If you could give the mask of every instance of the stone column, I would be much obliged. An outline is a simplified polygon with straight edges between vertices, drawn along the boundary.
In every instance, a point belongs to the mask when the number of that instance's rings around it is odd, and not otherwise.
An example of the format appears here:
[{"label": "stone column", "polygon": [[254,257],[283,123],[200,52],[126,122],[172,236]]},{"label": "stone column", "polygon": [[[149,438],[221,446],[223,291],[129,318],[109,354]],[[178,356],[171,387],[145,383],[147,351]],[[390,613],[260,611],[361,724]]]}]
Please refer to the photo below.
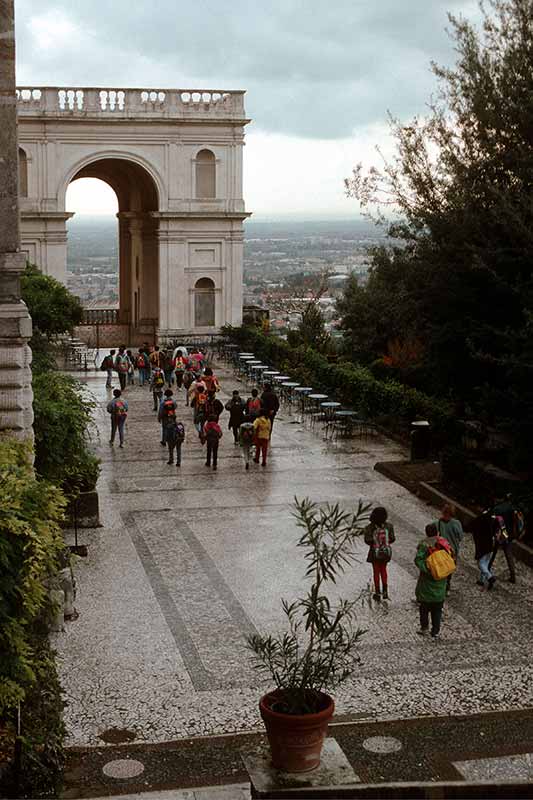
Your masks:
[{"label": "stone column", "polygon": [[18,153],[15,68],[14,0],[0,0],[0,247],[0,435],[10,434],[22,438],[33,438],[32,422],[31,353],[28,343],[31,333],[31,320],[26,306],[21,299],[20,286],[20,277],[25,267],[25,256],[20,251],[18,195]]}]

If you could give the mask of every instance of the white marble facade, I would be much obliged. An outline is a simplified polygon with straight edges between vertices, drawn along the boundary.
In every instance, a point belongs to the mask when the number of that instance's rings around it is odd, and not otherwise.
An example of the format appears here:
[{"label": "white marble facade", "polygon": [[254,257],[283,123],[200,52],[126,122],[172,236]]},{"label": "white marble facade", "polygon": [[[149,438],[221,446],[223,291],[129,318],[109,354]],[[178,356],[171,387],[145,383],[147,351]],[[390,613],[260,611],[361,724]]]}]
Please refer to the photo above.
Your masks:
[{"label": "white marble facade", "polygon": [[43,271],[64,282],[66,274],[67,235],[66,222],[70,215],[64,199],[70,182],[84,176],[104,179],[117,193],[119,208],[120,295],[120,321],[138,328],[156,321],[160,340],[186,333],[213,333],[226,323],[240,324],[242,317],[243,222],[246,217],[242,173],[245,117],[243,92],[121,89],[72,89],[20,87],[18,93],[21,228],[22,248]]}]

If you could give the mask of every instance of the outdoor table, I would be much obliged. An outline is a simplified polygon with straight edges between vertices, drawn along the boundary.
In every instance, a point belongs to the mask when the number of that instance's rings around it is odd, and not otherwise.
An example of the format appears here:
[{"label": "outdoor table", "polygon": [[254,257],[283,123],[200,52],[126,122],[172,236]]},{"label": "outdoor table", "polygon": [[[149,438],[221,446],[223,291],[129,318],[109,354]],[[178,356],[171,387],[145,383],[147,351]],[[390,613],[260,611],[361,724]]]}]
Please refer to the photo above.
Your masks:
[{"label": "outdoor table", "polygon": [[306,395],[314,391],[312,387],[305,387],[299,386],[294,388],[294,391],[298,398],[300,402],[300,407],[302,419],[305,412],[305,403]]},{"label": "outdoor table", "polygon": [[329,401],[325,402],[321,402],[320,407],[325,410],[326,415],[333,416],[335,410],[340,409],[342,403],[334,401]]},{"label": "outdoor table", "polygon": [[327,401],[328,397],[328,395],[318,393],[315,393],[307,395],[308,399],[312,400],[316,408],[318,408],[319,403],[322,401]]}]

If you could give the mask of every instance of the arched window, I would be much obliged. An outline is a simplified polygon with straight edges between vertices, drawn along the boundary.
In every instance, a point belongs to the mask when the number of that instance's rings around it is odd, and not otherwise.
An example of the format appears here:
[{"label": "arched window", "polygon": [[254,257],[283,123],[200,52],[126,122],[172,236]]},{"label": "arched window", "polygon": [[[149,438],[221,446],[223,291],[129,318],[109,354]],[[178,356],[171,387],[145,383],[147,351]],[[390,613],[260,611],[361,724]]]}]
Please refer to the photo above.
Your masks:
[{"label": "arched window", "polygon": [[28,197],[28,183],[27,162],[27,158],[26,153],[23,149],[19,147],[18,152],[19,178],[19,196],[24,197]]},{"label": "arched window", "polygon": [[194,307],[195,327],[213,327],[215,324],[215,286],[213,281],[208,278],[201,278],[196,282],[194,290]]},{"label": "arched window", "polygon": [[200,199],[216,197],[216,161],[214,153],[207,149],[200,150],[196,157],[196,198]]}]

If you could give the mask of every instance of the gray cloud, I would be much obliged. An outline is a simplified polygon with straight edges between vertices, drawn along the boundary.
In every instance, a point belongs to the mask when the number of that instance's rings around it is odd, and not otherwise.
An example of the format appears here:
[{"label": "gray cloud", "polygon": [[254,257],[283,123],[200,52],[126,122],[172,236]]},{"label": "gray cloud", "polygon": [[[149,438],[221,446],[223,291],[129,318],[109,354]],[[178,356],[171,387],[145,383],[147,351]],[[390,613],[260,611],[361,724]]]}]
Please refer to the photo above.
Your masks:
[{"label": "gray cloud", "polygon": [[181,87],[208,88],[243,88],[247,90],[247,111],[259,129],[312,138],[338,138],[384,120],[388,109],[403,119],[423,110],[435,84],[429,65],[431,59],[444,63],[453,62],[453,46],[445,32],[447,11],[472,17],[478,16],[474,0],[380,0],[306,0],[272,0],[262,5],[236,0],[231,5],[221,0],[158,0],[154,2],[63,0],[17,0],[17,27],[19,83],[48,84]]}]

